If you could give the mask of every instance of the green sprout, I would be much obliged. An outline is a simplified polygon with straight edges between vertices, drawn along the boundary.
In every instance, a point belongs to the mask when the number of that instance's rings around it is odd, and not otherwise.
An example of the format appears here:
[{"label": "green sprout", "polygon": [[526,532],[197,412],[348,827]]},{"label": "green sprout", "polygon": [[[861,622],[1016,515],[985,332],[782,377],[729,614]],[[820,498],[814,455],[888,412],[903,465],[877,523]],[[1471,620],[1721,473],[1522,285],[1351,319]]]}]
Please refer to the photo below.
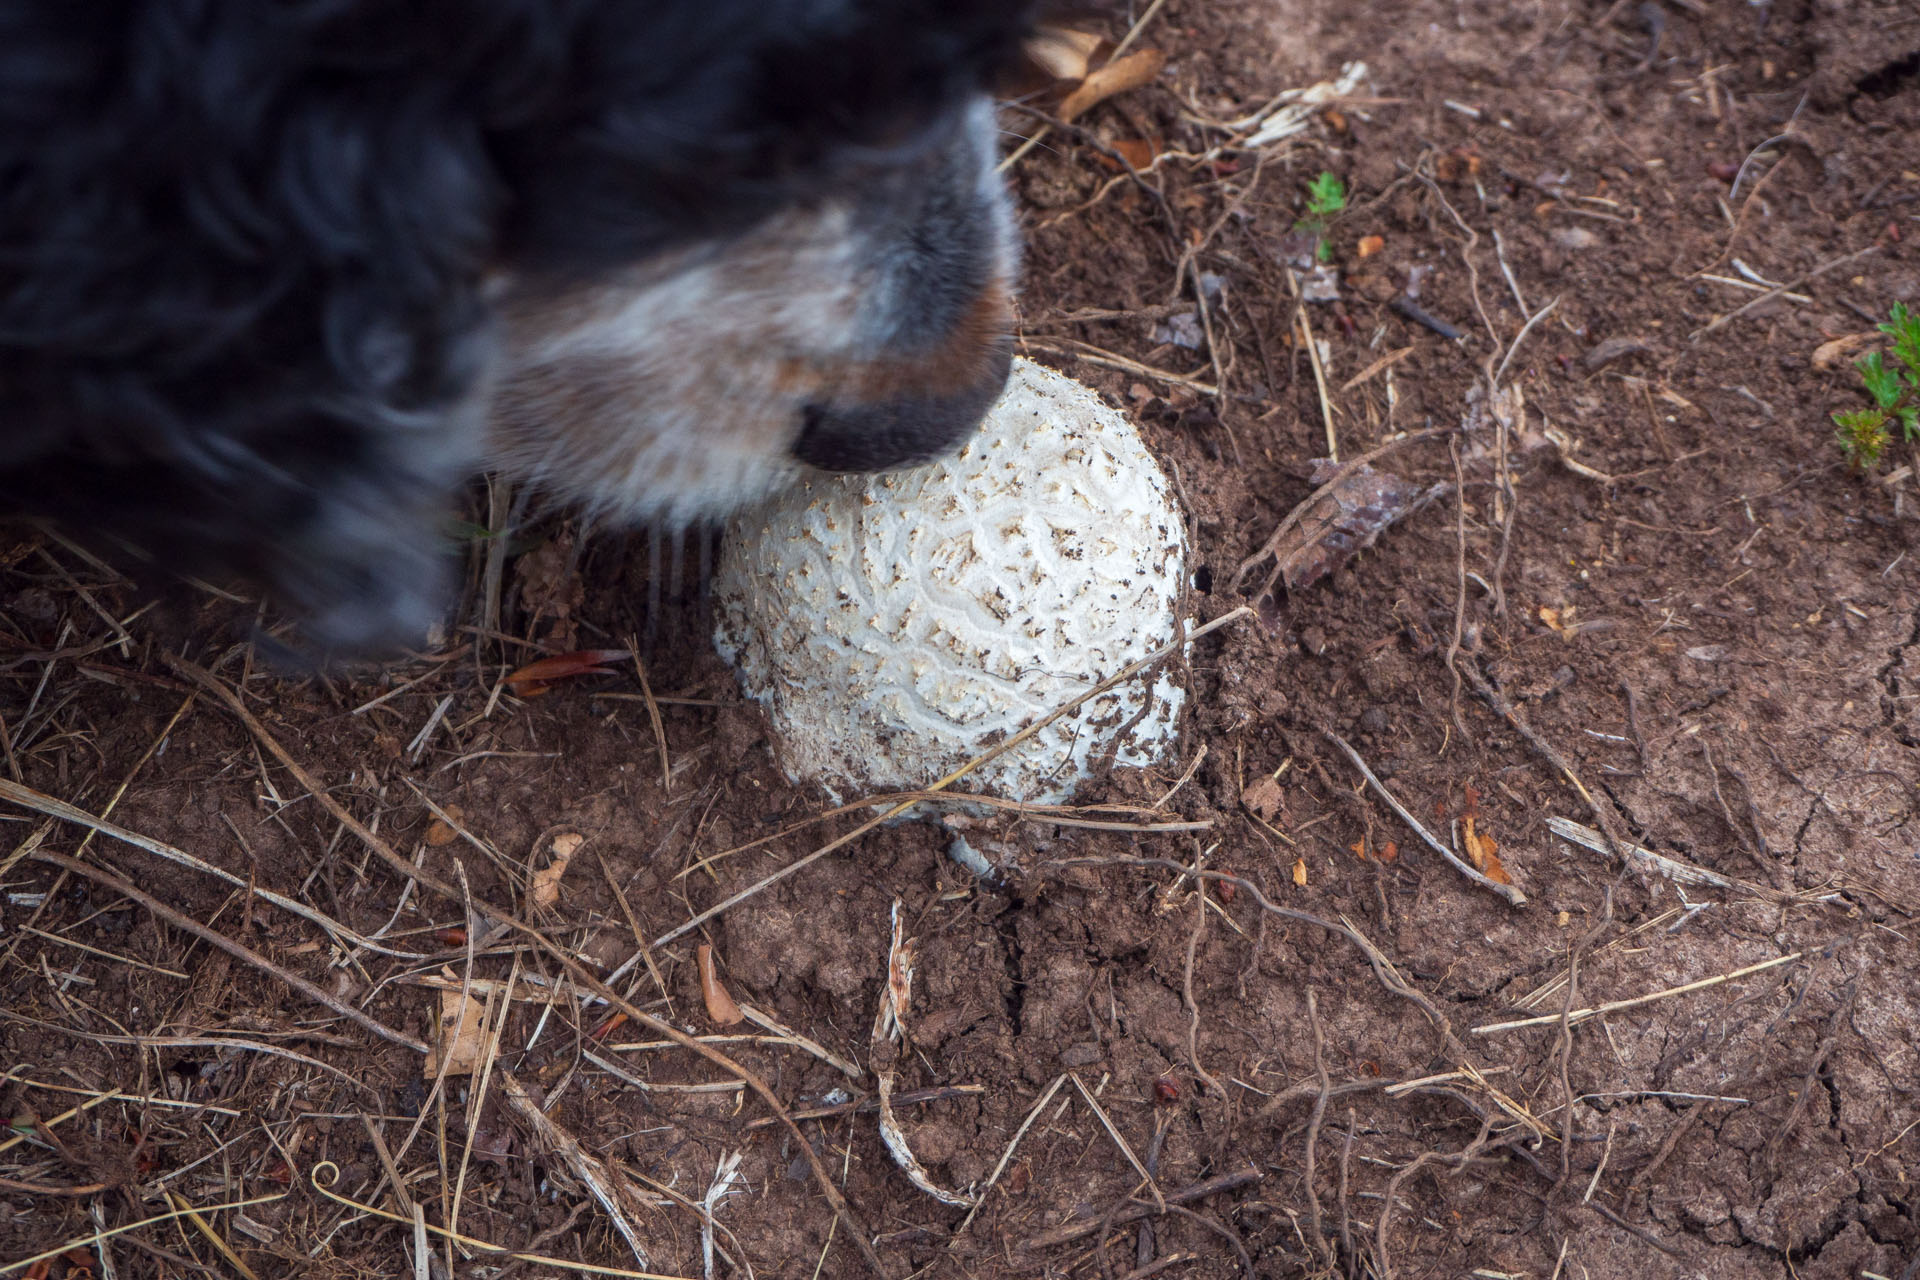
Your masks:
[{"label": "green sprout", "polygon": [[1334,173],[1323,171],[1307,185],[1305,215],[1295,223],[1294,230],[1311,233],[1315,241],[1314,256],[1317,261],[1326,262],[1331,258],[1331,249],[1325,238],[1325,233],[1331,221],[1346,209],[1347,193],[1344,182]]},{"label": "green sprout", "polygon": [[1890,310],[1890,322],[1876,327],[1893,340],[1894,367],[1889,367],[1881,353],[1875,352],[1854,363],[1872,403],[1870,408],[1832,413],[1840,448],[1853,466],[1863,471],[1877,465],[1892,437],[1890,423],[1899,422],[1903,441],[1920,440],[1920,317],[1914,316],[1904,304],[1895,303]]}]

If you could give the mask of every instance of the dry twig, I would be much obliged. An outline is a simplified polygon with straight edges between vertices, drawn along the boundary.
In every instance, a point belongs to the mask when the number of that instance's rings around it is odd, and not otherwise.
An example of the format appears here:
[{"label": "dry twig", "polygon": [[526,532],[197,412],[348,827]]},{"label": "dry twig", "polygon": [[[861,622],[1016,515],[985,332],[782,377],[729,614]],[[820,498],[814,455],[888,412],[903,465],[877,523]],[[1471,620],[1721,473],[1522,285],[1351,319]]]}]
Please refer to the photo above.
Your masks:
[{"label": "dry twig", "polygon": [[1498,1023],[1472,1028],[1470,1033],[1479,1035],[1564,1022],[1569,1025],[1676,996],[1691,993],[1799,960],[1807,954],[1803,949],[1712,977],[1639,996],[1566,1012]]},{"label": "dry twig", "polygon": [[1386,788],[1356,751],[1345,740],[1328,730],[1322,729],[1323,736],[1343,751],[1373,789],[1424,842],[1470,880],[1506,899],[1511,905],[1522,906],[1528,901],[1526,895],[1515,886],[1497,881],[1474,868],[1426,830]]},{"label": "dry twig", "polygon": [[[978,768],[1020,745],[1060,718],[1182,651],[1189,643],[1254,613],[1250,606],[1242,606],[1196,628],[1081,693],[925,788],[918,796],[943,791]],[[659,948],[688,933],[735,906],[864,835],[896,819],[922,801],[914,798],[894,805],[850,831],[695,916],[654,940],[653,947]]]}]

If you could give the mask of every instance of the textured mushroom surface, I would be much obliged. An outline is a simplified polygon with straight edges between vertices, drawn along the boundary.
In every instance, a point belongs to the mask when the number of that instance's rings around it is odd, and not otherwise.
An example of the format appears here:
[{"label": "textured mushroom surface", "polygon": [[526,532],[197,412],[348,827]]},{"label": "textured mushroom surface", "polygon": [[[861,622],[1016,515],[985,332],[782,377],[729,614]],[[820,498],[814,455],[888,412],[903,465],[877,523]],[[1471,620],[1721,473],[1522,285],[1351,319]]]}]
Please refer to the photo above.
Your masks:
[{"label": "textured mushroom surface", "polygon": [[[815,477],[732,522],[715,582],[718,651],[735,667],[745,691],[768,707],[786,773],[842,797],[924,787],[1173,639],[1187,560],[1184,525],[1164,475],[1129,422],[1089,389],[1044,367],[1017,360],[1009,387],[976,436],[955,456],[909,471],[863,477]],[[1120,765],[1153,764],[1173,747],[1182,692],[1163,671],[1125,682],[981,767],[956,786],[1025,801],[1060,802],[1109,751]]]}]

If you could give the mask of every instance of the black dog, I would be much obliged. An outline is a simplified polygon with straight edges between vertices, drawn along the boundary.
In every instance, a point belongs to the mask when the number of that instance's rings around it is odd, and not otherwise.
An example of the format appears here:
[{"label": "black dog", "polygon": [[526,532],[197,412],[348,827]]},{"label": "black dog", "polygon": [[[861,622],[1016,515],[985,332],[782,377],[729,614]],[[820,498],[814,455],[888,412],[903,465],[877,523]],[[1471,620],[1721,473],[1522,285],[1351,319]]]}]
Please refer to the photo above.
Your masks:
[{"label": "black dog", "polygon": [[480,466],[498,466],[605,516],[666,522],[714,514],[768,490],[799,469],[876,470],[936,455],[968,432],[1004,383],[1013,231],[993,169],[990,81],[1015,59],[1028,23],[1027,0],[0,0],[0,504],[112,537],[168,570],[248,574],[274,592],[323,647],[374,648],[419,636],[443,607],[442,525],[449,495]]}]

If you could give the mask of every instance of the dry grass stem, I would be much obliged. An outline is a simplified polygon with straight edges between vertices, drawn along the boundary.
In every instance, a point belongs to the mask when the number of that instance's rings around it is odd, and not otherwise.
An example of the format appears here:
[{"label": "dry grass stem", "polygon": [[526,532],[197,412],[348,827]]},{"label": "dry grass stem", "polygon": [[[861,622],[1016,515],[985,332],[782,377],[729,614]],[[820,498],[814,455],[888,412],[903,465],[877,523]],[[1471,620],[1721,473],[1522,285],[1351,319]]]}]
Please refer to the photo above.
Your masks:
[{"label": "dry grass stem", "polygon": [[[1060,718],[1182,651],[1187,645],[1223,627],[1246,618],[1254,612],[1250,606],[1242,606],[1196,628],[1081,693],[925,788],[917,796],[946,791],[953,783],[1023,743]],[[654,940],[653,948],[662,947],[822,858],[900,816],[923,801],[914,799],[889,806],[884,812],[697,915]]]},{"label": "dry grass stem", "polygon": [[1392,351],[1369,364],[1362,371],[1337,388],[1342,395],[1363,385],[1380,374],[1394,367],[1411,355],[1417,349],[1413,344]]},{"label": "dry grass stem", "polygon": [[1295,298],[1295,315],[1315,381],[1324,429],[1328,460],[1336,463],[1340,460],[1331,398],[1319,349],[1307,312],[1305,303],[1301,298],[1297,277],[1290,271],[1287,276]]},{"label": "dry grass stem", "polygon": [[[96,1043],[132,1046],[152,1051],[202,1048],[223,1051],[257,1053],[293,1062],[331,1076],[357,1088],[373,1093],[373,1087],[351,1073],[315,1058],[274,1044],[238,1036],[144,1036],[120,1033],[93,1032],[36,1019],[0,1008],[0,1019]],[[361,1046],[345,1038],[323,1037],[340,1047],[357,1048]],[[6,1150],[6,1144],[0,1144],[0,1150]]]},{"label": "dry grass stem", "polygon": [[1452,427],[1436,427],[1404,434],[1386,442],[1367,452],[1339,464],[1326,480],[1284,517],[1262,545],[1239,564],[1227,587],[1228,594],[1240,592],[1247,576],[1262,561],[1271,557],[1276,559],[1275,567],[1254,595],[1263,596],[1271,592],[1282,571],[1278,558],[1278,551],[1284,538],[1315,505],[1318,500],[1359,469],[1407,445],[1451,434],[1457,429]]},{"label": "dry grass stem", "polygon": [[541,1147],[562,1161],[571,1174],[590,1190],[642,1269],[650,1265],[649,1255],[634,1219],[645,1207],[623,1176],[581,1148],[580,1143],[551,1119],[510,1071],[497,1072],[502,1096],[533,1132]]},{"label": "dry grass stem", "polygon": [[652,691],[639,645],[635,637],[628,636],[627,643],[655,739],[661,771],[662,787],[671,790],[672,772],[668,743],[659,704]]},{"label": "dry grass stem", "polygon": [[582,1058],[622,1082],[645,1093],[717,1094],[722,1093],[737,1093],[747,1087],[740,1079],[689,1083],[663,1083],[644,1080],[622,1065],[592,1050],[582,1050]]},{"label": "dry grass stem", "polygon": [[97,1249],[108,1240],[151,1226],[177,1221],[190,1213],[208,1214],[242,1209],[287,1199],[288,1192],[194,1207],[176,1208],[168,1212],[107,1229],[103,1228],[69,1240],[43,1252],[0,1265],[0,1277],[22,1272],[32,1275],[43,1274],[34,1270],[39,1264],[48,1262],[70,1252]]},{"label": "dry grass stem", "polygon": [[[760,1076],[669,1023],[640,1009],[588,971],[581,961],[547,937],[543,932],[488,902],[469,898],[455,887],[406,860],[331,797],[226,686],[196,665],[177,658],[167,659],[175,670],[212,692],[337,820],[393,871],[501,927],[514,930],[558,963],[573,981],[637,1023],[671,1039],[732,1074],[766,1103],[799,1144],[817,1184],[838,1216],[844,1218],[868,1268],[878,1277],[888,1276],[863,1226],[816,1152],[795,1125],[785,1105]],[[1238,611],[1215,621],[1219,626],[1246,612]]]},{"label": "dry grass stem", "polygon": [[[912,1105],[922,1105],[964,1097],[977,1097],[988,1092],[985,1086],[973,1084],[940,1086],[895,1092],[891,1099],[896,1108]],[[878,1110],[877,1098],[869,1096],[844,1102],[791,1111],[791,1117],[797,1121],[830,1118]],[[780,1123],[776,1117],[761,1117],[748,1122],[742,1129],[749,1132]]]},{"label": "dry grass stem", "polygon": [[1476,869],[1427,831],[1381,782],[1357,752],[1342,738],[1328,730],[1322,730],[1323,735],[1347,756],[1369,785],[1422,840],[1428,846],[1471,881],[1501,896],[1514,906],[1524,905],[1528,900],[1525,894],[1515,886],[1497,881]]},{"label": "dry grass stem", "polygon": [[1756,297],[1733,311],[1720,316],[1688,335],[1689,342],[1695,342],[1767,302],[1798,289],[1829,272],[1879,252],[1880,247],[1876,244],[1829,261],[1793,280]]},{"label": "dry grass stem", "polygon": [[968,1228],[986,1202],[986,1198],[1009,1164],[1018,1145],[1066,1080],[1068,1074],[1063,1072],[1056,1077],[1031,1108],[1013,1135],[977,1196],[975,1205],[954,1230],[950,1249],[957,1249]]},{"label": "dry grass stem", "polygon": [[977,1206],[978,1198],[972,1195],[948,1191],[938,1185],[912,1151],[904,1130],[899,1124],[892,1106],[895,1073],[890,1070],[877,1071],[878,1129],[884,1145],[895,1162],[916,1188],[941,1203],[971,1210]]},{"label": "dry grass stem", "polygon": [[[1164,1193],[1169,1209],[1256,1184],[1266,1176],[1259,1168],[1248,1166]],[[1014,1246],[1016,1254],[1027,1254],[1069,1243],[1094,1235],[1102,1230],[1103,1219],[1092,1210],[1076,1210],[1074,1219],[1028,1238]],[[1154,1204],[1135,1203],[1128,1205],[1104,1220],[1106,1226],[1126,1225],[1161,1212]]]},{"label": "dry grass stem", "polygon": [[1086,817],[1091,814],[1154,814],[1162,811],[1159,807],[1120,804],[1054,805],[1015,801],[981,793],[950,789],[938,792],[919,790],[878,794],[820,811],[769,834],[699,859],[674,875],[679,881],[732,857],[772,844],[836,817],[914,801],[949,805],[963,811],[979,807],[1007,813],[1026,821],[1088,829],[1155,833],[1213,829],[1212,819],[1192,822],[1126,822]]},{"label": "dry grass stem", "polygon": [[[691,1280],[687,1277],[590,1264],[556,1257],[513,1250],[476,1237],[455,1234],[432,1224],[426,1224],[426,1231],[438,1238],[467,1251],[583,1275],[612,1277],[616,1280]],[[332,1189],[340,1174],[339,1167],[331,1161],[322,1161],[309,1171],[309,1181],[314,1191],[328,1200],[359,1214],[412,1228],[413,1220],[339,1194]],[[282,1199],[283,1195],[232,1205],[212,1206],[216,1210]]]},{"label": "dry grass stem", "polygon": [[221,934],[185,916],[139,890],[126,881],[92,865],[48,850],[37,850],[32,858],[86,877],[132,901],[171,926],[201,939],[271,976],[313,1001],[384,1039],[423,1054],[428,1050],[424,1043],[377,1021],[356,1007]]},{"label": "dry grass stem", "polygon": [[[1807,953],[1803,951],[1796,951],[1788,954],[1709,978],[1640,996],[1567,1012],[1564,1016],[1565,1023],[1571,1024],[1708,988],[1799,960]],[[1482,1035],[1511,1030],[1562,1023],[1563,1014],[1554,1014],[1481,1026],[1471,1029],[1471,1034]]]},{"label": "dry grass stem", "polygon": [[1098,1100],[1075,1072],[1068,1072],[1069,1078],[1107,1134],[1150,1192],[1157,1209],[1164,1212],[1167,1203],[1153,1175],[1133,1151]]},{"label": "dry grass stem", "polygon": [[[397,949],[364,936],[302,902],[270,890],[176,848],[104,820],[67,803],[24,786],[0,778],[0,799],[30,810],[98,832],[133,847],[221,881],[319,926],[338,941],[398,959],[413,961],[428,959],[427,954]],[[45,861],[36,852],[27,855]]]},{"label": "dry grass stem", "polygon": [[[1795,895],[1733,878],[1628,842],[1621,842],[1620,849],[1633,864],[1679,883],[1720,888],[1774,903],[1782,903],[1797,900]],[[1608,841],[1603,833],[1563,817],[1552,816],[1547,819],[1547,827],[1556,835],[1574,845],[1602,854],[1611,853]]]},{"label": "dry grass stem", "polygon": [[1111,351],[1070,338],[1050,339],[1024,334],[1020,339],[1020,345],[1043,353],[1074,358],[1099,366],[1182,387],[1211,398],[1221,395],[1217,385],[1143,364]]},{"label": "dry grass stem", "polygon": [[832,1066],[856,1082],[865,1082],[866,1072],[856,1064],[832,1052],[812,1039],[788,1027],[755,1007],[745,1004],[737,1006],[745,1019],[773,1033],[773,1038],[751,1037],[764,1043],[788,1044],[805,1052]]},{"label": "dry grass stem", "polygon": [[1526,338],[1538,324],[1556,309],[1562,298],[1557,296],[1529,317],[1510,344],[1493,378],[1492,387],[1496,390],[1501,386],[1511,362]]}]

